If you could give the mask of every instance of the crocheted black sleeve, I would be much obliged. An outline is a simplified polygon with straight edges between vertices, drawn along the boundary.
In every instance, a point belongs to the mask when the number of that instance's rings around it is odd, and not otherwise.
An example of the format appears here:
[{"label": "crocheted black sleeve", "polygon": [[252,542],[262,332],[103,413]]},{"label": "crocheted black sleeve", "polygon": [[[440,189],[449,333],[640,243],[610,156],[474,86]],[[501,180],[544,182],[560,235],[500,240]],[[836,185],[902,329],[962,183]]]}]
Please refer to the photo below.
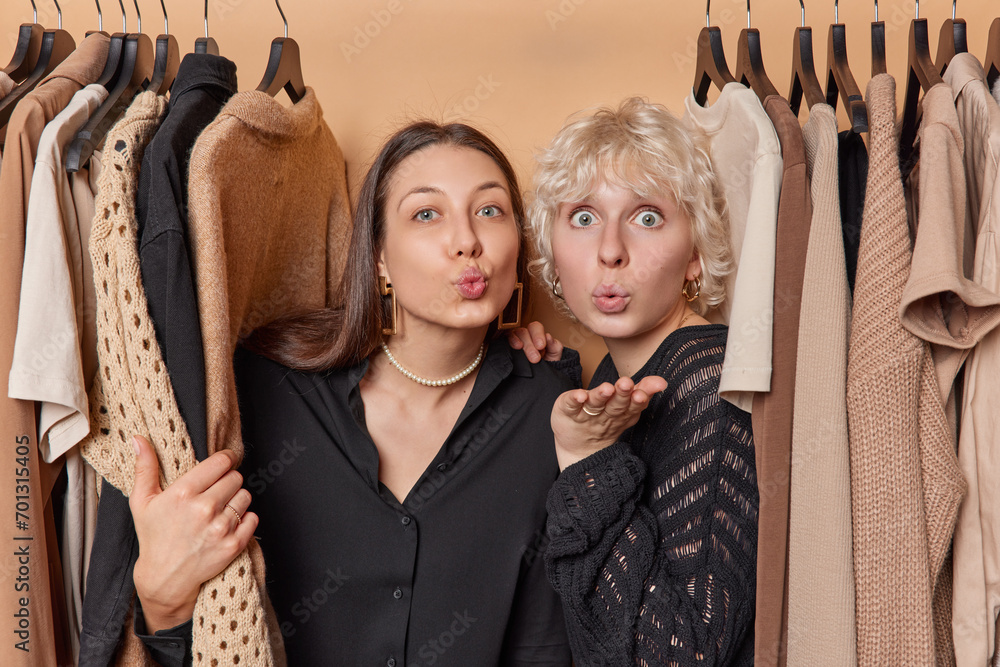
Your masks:
[{"label": "crocheted black sleeve", "polygon": [[[545,555],[549,579],[562,598],[576,665],[752,665],[758,499],[750,416],[718,397],[718,380],[724,353],[726,327],[709,325],[680,329],[669,336],[634,379],[654,373],[668,379],[668,389],[652,399],[639,422],[615,444],[565,469],[547,497],[549,546]],[[607,357],[593,378],[592,386],[619,376]]]}]

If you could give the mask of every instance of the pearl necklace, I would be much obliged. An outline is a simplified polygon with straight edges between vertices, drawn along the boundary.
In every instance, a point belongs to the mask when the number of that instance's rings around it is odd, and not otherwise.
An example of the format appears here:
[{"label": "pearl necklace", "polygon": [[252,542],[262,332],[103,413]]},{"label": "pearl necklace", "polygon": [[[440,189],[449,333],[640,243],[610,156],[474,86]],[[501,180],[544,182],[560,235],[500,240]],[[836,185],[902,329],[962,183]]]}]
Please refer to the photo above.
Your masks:
[{"label": "pearl necklace", "polygon": [[393,366],[406,377],[424,386],[439,387],[451,385],[459,381],[467,376],[474,371],[481,362],[484,350],[484,344],[481,344],[478,354],[471,364],[463,370],[449,378],[438,380],[429,380],[418,376],[403,367],[393,356],[384,342],[382,348],[385,354]]}]

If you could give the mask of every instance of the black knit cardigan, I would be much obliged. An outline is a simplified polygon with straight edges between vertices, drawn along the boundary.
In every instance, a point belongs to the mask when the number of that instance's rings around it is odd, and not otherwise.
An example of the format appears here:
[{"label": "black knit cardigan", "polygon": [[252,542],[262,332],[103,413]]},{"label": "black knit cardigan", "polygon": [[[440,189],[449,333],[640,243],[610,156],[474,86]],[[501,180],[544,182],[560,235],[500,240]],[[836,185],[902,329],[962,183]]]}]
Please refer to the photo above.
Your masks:
[{"label": "black knit cardigan", "polygon": [[[617,443],[566,468],[549,493],[546,560],[548,577],[562,598],[575,663],[578,667],[642,665],[753,665],[758,496],[750,415],[718,397],[719,377],[724,356],[727,328],[719,324],[685,327],[670,334],[633,379],[656,374],[668,380],[668,388],[653,398],[636,425],[624,433]],[[608,355],[597,369],[590,386],[620,377]]]}]

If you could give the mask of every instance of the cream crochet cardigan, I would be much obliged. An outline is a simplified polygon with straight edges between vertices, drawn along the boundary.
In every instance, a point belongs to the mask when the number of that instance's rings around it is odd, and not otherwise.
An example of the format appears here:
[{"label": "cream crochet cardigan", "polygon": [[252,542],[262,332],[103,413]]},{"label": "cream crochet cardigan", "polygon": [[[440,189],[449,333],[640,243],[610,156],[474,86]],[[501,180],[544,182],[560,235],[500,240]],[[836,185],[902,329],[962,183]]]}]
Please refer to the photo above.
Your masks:
[{"label": "cream crochet cardigan", "polygon": [[[185,425],[181,419],[147,308],[139,266],[135,201],[138,171],[144,150],[157,128],[165,110],[166,100],[148,91],[137,97],[126,113],[107,135],[90,245],[98,303],[99,372],[90,393],[92,431],[82,444],[83,456],[104,477],[128,496],[134,479],[134,452],[130,439],[133,434],[145,435],[153,445],[160,461],[161,483],[167,486],[197,464]],[[195,665],[229,665],[268,666],[285,664],[283,644],[265,590],[263,556],[255,540],[237,557],[224,572],[204,584],[195,607],[192,650]],[[129,630],[126,653],[136,654],[135,638]],[[132,664],[133,657],[120,660]]]}]

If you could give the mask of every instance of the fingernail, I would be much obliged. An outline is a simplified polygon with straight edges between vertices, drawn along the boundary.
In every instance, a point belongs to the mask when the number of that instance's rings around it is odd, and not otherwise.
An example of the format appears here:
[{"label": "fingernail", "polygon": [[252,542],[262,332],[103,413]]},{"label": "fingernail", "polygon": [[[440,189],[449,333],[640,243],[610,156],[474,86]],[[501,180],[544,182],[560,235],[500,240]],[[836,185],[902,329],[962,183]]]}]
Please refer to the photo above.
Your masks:
[{"label": "fingernail", "polygon": [[136,456],[140,456],[140,444],[137,436],[132,436],[132,442],[134,451]]}]

